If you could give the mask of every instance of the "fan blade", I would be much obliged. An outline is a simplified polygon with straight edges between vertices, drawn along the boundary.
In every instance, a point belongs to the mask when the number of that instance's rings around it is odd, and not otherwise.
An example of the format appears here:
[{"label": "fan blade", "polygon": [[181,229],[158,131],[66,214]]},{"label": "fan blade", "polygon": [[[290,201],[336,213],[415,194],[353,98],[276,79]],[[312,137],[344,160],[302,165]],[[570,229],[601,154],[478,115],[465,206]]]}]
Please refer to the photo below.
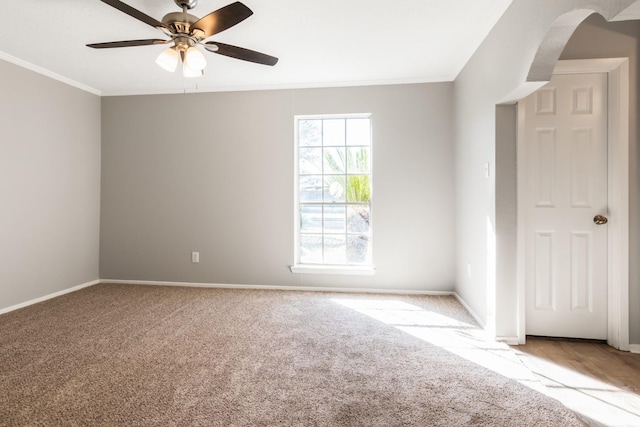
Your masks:
[{"label": "fan blade", "polygon": [[215,42],[206,42],[204,45],[207,50],[218,54],[238,59],[260,64],[272,66],[278,62],[278,58],[266,54],[243,48],[231,45]]},{"label": "fan blade", "polygon": [[103,2],[151,26],[155,27],[159,29],[170,29],[165,24],[155,19],[132,7],[118,0],[100,0]]},{"label": "fan blade", "polygon": [[98,49],[109,48],[129,47],[150,45],[165,44],[171,42],[171,40],[149,39],[144,40],[136,40],[120,41],[100,43],[88,44],[85,46]]},{"label": "fan blade", "polygon": [[235,2],[213,12],[205,16],[193,24],[191,28],[201,30],[204,34],[203,39],[223,31],[241,22],[253,14],[252,10],[240,2]]}]

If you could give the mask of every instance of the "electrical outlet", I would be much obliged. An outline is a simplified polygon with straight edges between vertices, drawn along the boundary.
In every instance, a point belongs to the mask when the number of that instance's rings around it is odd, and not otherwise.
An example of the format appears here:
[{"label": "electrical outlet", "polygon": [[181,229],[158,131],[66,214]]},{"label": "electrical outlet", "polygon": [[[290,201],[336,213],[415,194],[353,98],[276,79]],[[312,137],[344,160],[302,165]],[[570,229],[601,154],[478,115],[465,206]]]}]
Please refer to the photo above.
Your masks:
[{"label": "electrical outlet", "polygon": [[200,259],[200,257],[199,252],[192,252],[191,255],[191,259],[192,263],[199,263]]}]

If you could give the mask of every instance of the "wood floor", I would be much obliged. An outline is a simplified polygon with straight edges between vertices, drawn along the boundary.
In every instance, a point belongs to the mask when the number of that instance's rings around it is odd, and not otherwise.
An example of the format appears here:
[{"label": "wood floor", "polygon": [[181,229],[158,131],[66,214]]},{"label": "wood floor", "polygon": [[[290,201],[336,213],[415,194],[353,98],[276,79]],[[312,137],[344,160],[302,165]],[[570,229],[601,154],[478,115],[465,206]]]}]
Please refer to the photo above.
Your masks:
[{"label": "wood floor", "polygon": [[550,394],[581,415],[589,425],[623,426],[630,425],[640,426],[640,354],[618,351],[601,342],[577,340],[563,340],[546,338],[528,337],[526,345],[511,347],[521,355],[523,361],[536,375],[541,382],[546,385]]}]

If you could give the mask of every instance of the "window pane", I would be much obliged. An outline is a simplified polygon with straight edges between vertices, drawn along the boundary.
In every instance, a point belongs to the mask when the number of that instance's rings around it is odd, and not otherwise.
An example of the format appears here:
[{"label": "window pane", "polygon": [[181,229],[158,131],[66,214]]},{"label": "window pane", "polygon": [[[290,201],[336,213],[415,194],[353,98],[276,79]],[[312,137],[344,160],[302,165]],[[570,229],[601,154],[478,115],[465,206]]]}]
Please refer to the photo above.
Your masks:
[{"label": "window pane", "polygon": [[347,145],[370,145],[371,136],[370,135],[370,119],[365,118],[361,119],[347,119]]},{"label": "window pane", "polygon": [[300,217],[300,231],[306,233],[322,233],[322,205],[301,205],[299,213]]},{"label": "window pane", "polygon": [[324,148],[324,174],[340,174],[345,173],[345,148],[333,147],[335,148]]},{"label": "window pane", "polygon": [[322,235],[300,235],[300,259],[302,263],[321,264],[323,261],[323,253]]},{"label": "window pane", "polygon": [[324,202],[345,202],[345,176],[328,176],[324,175]]},{"label": "window pane", "polygon": [[346,264],[347,259],[346,252],[346,236],[342,235],[325,235],[324,240],[324,264],[335,264],[342,265]]},{"label": "window pane", "polygon": [[328,265],[370,265],[372,261],[371,237],[372,233],[370,204],[372,175],[371,119],[349,115],[342,117],[335,116],[308,116],[297,120],[297,130],[298,212],[298,243],[296,262],[303,264]]},{"label": "window pane", "polygon": [[322,144],[322,120],[301,120],[298,122],[299,144],[301,146],[316,146]]},{"label": "window pane", "polygon": [[300,202],[310,202],[314,201],[321,202],[322,200],[322,194],[323,184],[322,175],[310,175],[306,176],[300,176],[299,179],[300,184],[299,193],[299,198]]},{"label": "window pane", "polygon": [[322,142],[324,146],[345,146],[345,119],[327,119],[323,121],[323,125]]},{"label": "window pane", "polygon": [[301,148],[299,151],[299,173],[303,175],[310,174],[322,174],[322,148]]},{"label": "window pane", "polygon": [[347,201],[352,202],[370,202],[370,175],[348,175],[347,178]]},{"label": "window pane", "polygon": [[353,174],[358,173],[363,173],[367,174],[370,173],[369,148],[367,147],[349,147],[347,151],[347,173]]},{"label": "window pane", "polygon": [[346,205],[338,205],[336,206],[324,206],[324,211],[323,222],[324,226],[323,231],[326,233],[344,233],[346,230]]},{"label": "window pane", "polygon": [[370,217],[369,206],[359,205],[349,205],[347,212],[347,231],[350,233],[360,233],[365,234],[369,233],[370,221]]},{"label": "window pane", "polygon": [[347,262],[350,263],[359,263],[357,264],[366,263],[370,263],[369,237],[365,235],[359,235],[355,236],[348,236],[347,253]]}]

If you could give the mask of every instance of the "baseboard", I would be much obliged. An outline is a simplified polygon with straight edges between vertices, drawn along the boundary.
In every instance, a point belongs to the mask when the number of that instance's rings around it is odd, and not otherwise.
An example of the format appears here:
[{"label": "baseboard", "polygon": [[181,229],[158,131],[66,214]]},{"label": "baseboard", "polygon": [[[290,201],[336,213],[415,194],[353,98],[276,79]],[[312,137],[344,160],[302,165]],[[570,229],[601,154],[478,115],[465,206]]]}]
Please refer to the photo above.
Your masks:
[{"label": "baseboard", "polygon": [[632,353],[640,354],[640,344],[629,344],[629,351]]},{"label": "baseboard", "polygon": [[95,280],[90,282],[89,282],[70,288],[47,295],[21,303],[11,306],[6,308],[0,309],[0,314],[6,313],[22,308],[38,303],[60,296],[66,294],[77,291],[81,289],[95,285],[101,282],[99,280]]},{"label": "baseboard", "polygon": [[474,319],[482,328],[486,330],[486,324],[484,320],[479,317],[463,299],[455,292],[451,293],[469,313]]},{"label": "baseboard", "polygon": [[310,286],[306,287],[300,286],[278,286],[266,285],[232,284],[204,283],[194,282],[181,282],[159,281],[107,279],[101,279],[100,283],[128,284],[137,285],[173,286],[182,287],[216,288],[229,289],[277,290],[323,292],[358,293],[414,295],[424,295],[441,296],[454,295],[454,293],[449,291],[404,290],[400,289],[357,288],[319,287]]}]

